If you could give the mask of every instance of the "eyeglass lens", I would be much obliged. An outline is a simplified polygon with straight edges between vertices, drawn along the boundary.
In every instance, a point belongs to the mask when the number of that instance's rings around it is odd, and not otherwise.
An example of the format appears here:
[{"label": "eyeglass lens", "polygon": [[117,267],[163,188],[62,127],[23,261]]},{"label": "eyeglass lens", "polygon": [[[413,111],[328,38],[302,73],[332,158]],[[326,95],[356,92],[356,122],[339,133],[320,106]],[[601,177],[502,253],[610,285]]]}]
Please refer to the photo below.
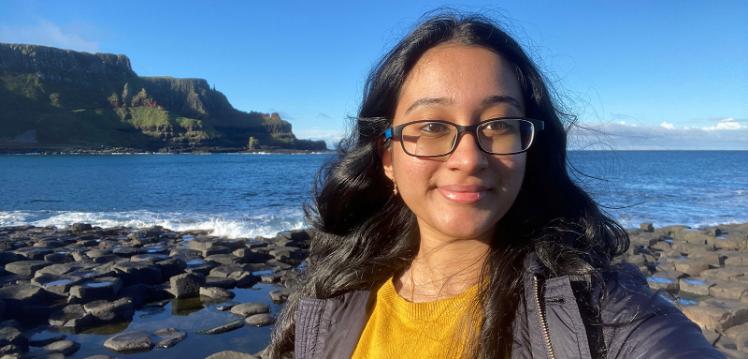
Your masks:
[{"label": "eyeglass lens", "polygon": [[[477,129],[477,141],[481,149],[492,154],[509,154],[523,151],[528,148],[533,138],[534,130],[532,122],[521,119],[502,119],[482,123]],[[436,156],[445,155],[451,152],[456,144],[458,129],[455,125],[439,122],[417,122],[403,126],[401,138],[405,152],[414,156]]]}]

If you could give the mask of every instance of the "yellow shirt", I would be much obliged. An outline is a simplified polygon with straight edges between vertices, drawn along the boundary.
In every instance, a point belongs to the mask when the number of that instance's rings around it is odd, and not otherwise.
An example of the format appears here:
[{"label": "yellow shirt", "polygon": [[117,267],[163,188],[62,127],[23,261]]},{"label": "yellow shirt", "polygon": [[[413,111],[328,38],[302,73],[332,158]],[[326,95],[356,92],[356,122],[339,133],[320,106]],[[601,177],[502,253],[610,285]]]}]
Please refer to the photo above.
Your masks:
[{"label": "yellow shirt", "polygon": [[[353,359],[412,358],[461,358],[470,338],[476,336],[479,329],[480,319],[472,308],[477,306],[476,300],[478,289],[477,283],[457,296],[431,302],[415,303],[406,301],[396,291],[391,277],[376,292],[369,317],[352,356]],[[469,357],[467,352],[464,357]]]}]

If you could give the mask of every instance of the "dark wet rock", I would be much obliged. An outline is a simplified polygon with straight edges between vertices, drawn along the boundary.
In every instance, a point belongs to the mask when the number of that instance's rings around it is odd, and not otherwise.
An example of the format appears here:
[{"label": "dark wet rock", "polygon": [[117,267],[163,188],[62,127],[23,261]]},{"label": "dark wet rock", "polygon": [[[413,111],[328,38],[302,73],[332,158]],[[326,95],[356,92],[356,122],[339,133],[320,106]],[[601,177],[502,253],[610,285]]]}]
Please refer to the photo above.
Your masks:
[{"label": "dark wet rock", "polygon": [[243,327],[245,323],[243,319],[237,319],[239,320],[234,320],[224,324],[202,331],[201,333],[206,334],[219,334],[234,330]]},{"label": "dark wet rock", "polygon": [[70,300],[77,300],[81,302],[89,302],[94,300],[109,299],[116,297],[123,285],[122,281],[118,278],[110,277],[101,277],[96,279],[84,281],[71,287],[69,291]]},{"label": "dark wet rock", "polygon": [[69,289],[80,280],[77,278],[72,278],[60,276],[49,274],[38,274],[31,280],[31,284],[39,286],[50,292],[57,294],[61,296],[67,296]]},{"label": "dark wet rock", "polygon": [[13,285],[0,288],[0,299],[4,302],[6,307],[5,312],[7,317],[23,320],[43,320],[54,308],[53,303],[60,301],[62,297],[36,286],[26,283]]},{"label": "dark wet rock", "polygon": [[145,262],[124,262],[120,263],[117,263],[113,268],[118,274],[123,281],[125,285],[130,285],[139,283],[150,284],[157,284],[163,282],[162,274],[159,267]]},{"label": "dark wet rock", "polygon": [[53,253],[53,250],[44,248],[27,247],[23,248],[20,248],[14,251],[24,257],[28,260],[43,260],[44,256],[49,255],[47,254]]},{"label": "dark wet rock", "polygon": [[117,352],[121,352],[125,353],[132,352],[147,351],[152,349],[154,345],[148,333],[140,331],[133,332],[129,332],[116,335],[109,338],[104,342],[104,346],[109,349]]},{"label": "dark wet rock", "polygon": [[233,279],[237,287],[243,288],[247,288],[251,287],[259,281],[259,278],[246,271],[242,271],[238,272],[234,272],[230,274],[228,278]]},{"label": "dark wet rock", "polygon": [[70,304],[58,311],[51,314],[48,321],[50,326],[62,329],[72,330],[72,331],[76,332],[95,326],[98,322],[96,318],[92,315],[87,313],[81,304]]},{"label": "dark wet rock", "polygon": [[236,255],[241,258],[243,262],[250,263],[263,263],[272,258],[274,258],[266,252],[259,250],[251,250],[247,248],[241,248],[232,253]]},{"label": "dark wet rock", "polygon": [[156,346],[160,348],[167,348],[171,347],[175,345],[181,341],[186,337],[186,332],[178,330],[174,328],[163,328],[155,331],[154,335],[158,337],[158,341]]},{"label": "dark wet rock", "polygon": [[205,257],[206,260],[222,265],[237,265],[242,263],[242,259],[231,254],[216,254]]},{"label": "dark wet rock", "polygon": [[167,258],[158,261],[155,263],[160,269],[164,278],[169,278],[176,275],[183,273],[187,266],[184,260],[177,258]]},{"label": "dark wet rock", "polygon": [[85,256],[91,259],[94,259],[99,257],[110,256],[111,254],[111,249],[106,249],[94,248],[85,252]]},{"label": "dark wet rock", "polygon": [[214,268],[210,270],[209,276],[219,278],[229,278],[232,273],[238,272],[242,272],[246,271],[246,267],[244,265],[234,264],[232,265],[221,265]]},{"label": "dark wet rock", "polygon": [[69,355],[77,351],[80,347],[78,343],[72,341],[67,339],[62,339],[64,340],[57,341],[44,346],[43,348],[46,352],[53,353],[60,353],[65,355]]},{"label": "dark wet rock", "polygon": [[169,281],[170,285],[169,292],[176,298],[184,298],[195,297],[199,295],[199,290],[204,282],[204,277],[193,273],[184,273],[171,277]]},{"label": "dark wet rock", "polygon": [[2,251],[4,252],[0,252],[0,265],[4,266],[5,264],[13,262],[20,261],[25,259],[26,258],[18,254],[12,252]]},{"label": "dark wet rock", "polygon": [[260,327],[261,326],[265,326],[274,323],[274,318],[271,314],[267,313],[260,314],[255,314],[245,318],[245,322],[247,325]]},{"label": "dark wet rock", "polygon": [[91,230],[92,228],[93,227],[89,224],[85,223],[75,223],[71,225],[70,224],[69,229],[74,233],[80,233]]},{"label": "dark wet rock", "polygon": [[148,262],[152,264],[158,261],[164,260],[168,258],[168,256],[163,254],[153,254],[145,253],[143,254],[137,254],[130,257],[130,261],[135,262]]},{"label": "dark wet rock", "polygon": [[13,348],[7,348],[10,349],[16,349],[14,350],[10,350],[8,351],[20,352],[24,352],[28,350],[28,341],[26,337],[21,333],[21,331],[13,327],[2,327],[0,330],[0,347],[13,346]]},{"label": "dark wet rock", "polygon": [[212,354],[206,357],[206,359],[257,359],[257,357],[249,354],[240,352],[227,350],[228,351],[223,351]]},{"label": "dark wet rock", "polygon": [[234,293],[228,290],[222,288],[216,287],[200,287],[199,292],[199,296],[209,298],[213,300],[225,300],[230,299],[234,297]]},{"label": "dark wet rock", "polygon": [[130,320],[134,312],[134,306],[132,301],[129,297],[124,297],[111,302],[103,300],[99,300],[87,303],[82,306],[87,313],[92,315],[100,321],[105,322],[120,320]]},{"label": "dark wet rock", "polygon": [[5,265],[4,269],[8,272],[24,276],[33,276],[34,272],[50,264],[41,260],[23,260],[9,263]]},{"label": "dark wet rock", "polygon": [[207,287],[217,287],[226,289],[230,289],[236,287],[236,280],[229,278],[219,278],[207,276],[204,285]]},{"label": "dark wet rock", "polygon": [[30,346],[38,347],[42,347],[51,343],[62,340],[66,339],[66,335],[57,333],[47,332],[40,332],[35,334],[30,337],[28,342]]},{"label": "dark wet rock", "polygon": [[131,256],[143,253],[143,250],[140,248],[131,247],[123,246],[119,246],[121,247],[116,247],[112,249],[112,254],[122,257],[131,257]]},{"label": "dark wet rock", "polygon": [[152,296],[151,294],[152,290],[151,286],[144,284],[135,284],[124,288],[119,291],[118,295],[130,298],[135,308],[139,308],[146,304],[147,302],[151,301]]},{"label": "dark wet rock", "polygon": [[231,309],[231,313],[244,317],[247,317],[256,314],[269,313],[270,309],[268,305],[260,303],[244,303],[235,305]]},{"label": "dark wet rock", "polygon": [[269,292],[269,294],[273,302],[278,303],[282,303],[286,301],[291,293],[290,289],[284,288],[280,288],[282,289],[276,289]]},{"label": "dark wet rock", "polygon": [[70,253],[59,252],[55,252],[44,256],[44,261],[48,263],[65,263],[74,261],[74,259]]}]

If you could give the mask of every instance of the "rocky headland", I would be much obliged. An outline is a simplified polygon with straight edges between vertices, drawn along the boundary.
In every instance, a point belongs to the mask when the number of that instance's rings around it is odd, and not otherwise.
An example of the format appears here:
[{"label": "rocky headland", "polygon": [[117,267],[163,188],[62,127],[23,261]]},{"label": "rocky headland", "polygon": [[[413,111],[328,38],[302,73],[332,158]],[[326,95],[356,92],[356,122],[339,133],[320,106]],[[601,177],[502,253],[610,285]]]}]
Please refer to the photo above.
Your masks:
[{"label": "rocky headland", "polygon": [[79,52],[42,46],[0,43],[0,153],[121,152],[223,152],[250,150],[305,150],[322,151],[326,149],[324,141],[298,140],[293,133],[291,124],[275,113],[245,112],[235,109],[221,92],[210,86],[207,80],[194,78],[152,77],[139,76],[132,70],[129,57],[122,55]]},{"label": "rocky headland", "polygon": [[[0,357],[40,357],[95,354],[99,357],[145,353],[205,347],[196,343],[208,337],[214,344],[220,337],[251,328],[261,328],[265,331],[241,335],[255,341],[252,351],[229,345],[214,345],[214,358],[244,358],[261,357],[274,317],[299,280],[299,268],[308,254],[309,234],[303,230],[282,232],[271,238],[230,239],[211,236],[201,231],[175,232],[159,227],[140,229],[120,227],[103,229],[85,224],[76,224],[66,228],[22,226],[0,228]],[[730,358],[742,358],[748,356],[748,224],[730,224],[694,229],[683,226],[654,227],[645,223],[638,229],[630,229],[631,245],[627,253],[616,259],[639,267],[651,288],[677,306],[700,327],[710,342]],[[207,313],[188,321],[200,323],[170,325],[169,317],[197,311]],[[80,333],[97,333],[101,340],[79,343]],[[152,315],[160,316],[151,327],[138,324]],[[171,314],[162,312],[164,307],[171,307]]]}]

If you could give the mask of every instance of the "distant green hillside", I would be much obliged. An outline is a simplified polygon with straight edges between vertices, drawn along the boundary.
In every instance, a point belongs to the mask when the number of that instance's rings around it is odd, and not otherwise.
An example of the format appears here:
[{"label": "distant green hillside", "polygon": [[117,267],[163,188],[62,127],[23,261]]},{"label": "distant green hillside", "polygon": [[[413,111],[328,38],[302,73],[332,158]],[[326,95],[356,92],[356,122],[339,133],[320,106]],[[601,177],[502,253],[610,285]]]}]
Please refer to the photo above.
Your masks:
[{"label": "distant green hillside", "polygon": [[41,46],[0,43],[0,150],[9,151],[27,148],[32,149],[100,148],[119,147],[152,151],[162,150],[185,151],[200,149],[238,150],[247,149],[295,149],[324,150],[324,141],[297,140],[289,123],[276,114],[237,111],[222,93],[210,88],[207,81],[202,79],[180,79],[168,77],[141,77],[134,73],[126,55],[92,54]]}]

